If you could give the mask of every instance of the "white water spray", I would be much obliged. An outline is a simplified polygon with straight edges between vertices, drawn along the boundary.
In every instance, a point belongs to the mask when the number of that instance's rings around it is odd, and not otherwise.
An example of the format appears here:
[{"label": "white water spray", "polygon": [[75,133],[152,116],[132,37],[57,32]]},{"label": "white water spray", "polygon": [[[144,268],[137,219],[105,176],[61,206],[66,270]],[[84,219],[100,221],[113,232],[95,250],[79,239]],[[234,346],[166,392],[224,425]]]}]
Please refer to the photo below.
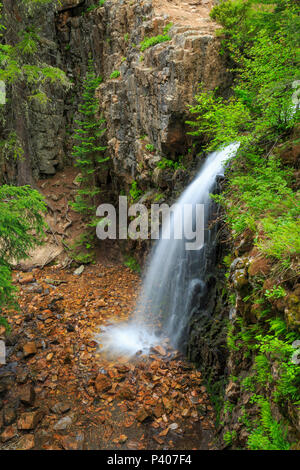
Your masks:
[{"label": "white water spray", "polygon": [[[224,175],[224,167],[227,161],[235,155],[240,143],[233,143],[222,149],[210,154],[205,161],[196,177],[183,193],[176,203],[177,207],[173,213],[172,228],[181,215],[184,205],[189,204],[204,204],[204,242],[200,249],[193,251],[186,250],[186,240],[172,238],[168,240],[162,238],[155,245],[151,255],[150,262],[142,287],[141,293],[133,317],[125,324],[116,324],[104,328],[96,338],[101,345],[103,350],[112,354],[132,356],[138,352],[148,353],[151,347],[161,342],[161,333],[168,337],[174,347],[178,347],[184,336],[193,309],[207,293],[206,279],[210,259],[215,253],[214,247],[216,234],[215,230],[207,228],[213,204],[210,195],[215,186],[217,175]],[[186,222],[192,223],[194,219]],[[193,214],[189,214],[192,219]]]}]

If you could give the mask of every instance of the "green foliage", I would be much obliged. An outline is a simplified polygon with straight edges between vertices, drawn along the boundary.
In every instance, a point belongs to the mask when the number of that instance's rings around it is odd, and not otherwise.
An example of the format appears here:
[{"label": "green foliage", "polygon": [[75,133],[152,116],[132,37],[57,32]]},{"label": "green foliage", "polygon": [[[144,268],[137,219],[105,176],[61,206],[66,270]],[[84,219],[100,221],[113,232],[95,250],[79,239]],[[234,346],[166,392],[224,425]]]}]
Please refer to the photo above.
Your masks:
[{"label": "green foliage", "polygon": [[[45,206],[42,197],[39,193],[28,186],[18,187],[4,185],[0,187],[0,312],[2,307],[9,307],[15,305],[15,288],[12,283],[10,266],[13,261],[17,262],[28,257],[28,252],[37,245],[41,244],[43,240],[45,225],[42,214],[45,210]],[[2,324],[6,325],[5,319],[0,316],[0,320]]]},{"label": "green foliage", "polygon": [[265,293],[265,297],[268,299],[278,299],[286,296],[286,292],[284,288],[281,286],[275,286],[271,289],[266,289]]},{"label": "green foliage", "polygon": [[10,333],[11,329],[11,327],[8,322],[6,318],[4,317],[0,317],[0,325],[4,326],[6,330],[6,333]]},{"label": "green foliage", "polygon": [[290,188],[292,172],[281,165],[279,160],[272,156],[266,159],[262,151],[255,148],[251,151],[243,152],[233,165],[233,172],[227,189],[223,195],[213,197],[219,202],[225,206],[227,214],[226,219],[236,236],[242,233],[246,228],[250,228],[253,232],[263,231],[264,236],[257,238],[255,243],[263,253],[281,261],[297,254],[300,248],[300,226],[298,217],[299,209],[298,195]]},{"label": "green foliage", "polygon": [[236,431],[231,431],[233,432],[228,431],[224,433],[223,438],[224,441],[227,446],[231,445],[233,440],[236,439],[237,434]]},{"label": "green foliage", "polygon": [[181,161],[183,157],[179,157],[179,161],[176,161],[168,159],[164,157],[162,157],[162,159],[157,163],[157,167],[163,169],[169,168],[175,170],[179,169],[180,168],[184,169],[184,167]]},{"label": "green foliage", "polygon": [[115,79],[119,77],[121,76],[119,75],[121,75],[119,70],[117,70],[113,71],[110,75],[110,79]]},{"label": "green foliage", "polygon": [[290,0],[242,0],[226,1],[222,0],[211,12],[211,17],[224,27],[219,33],[222,37],[227,50],[234,54],[241,49],[247,44],[255,41],[261,30],[264,30],[269,36],[273,36],[280,29],[292,45],[298,44],[299,39],[295,33],[299,30],[299,17],[297,16],[298,8],[297,2]]},{"label": "green foliage", "polygon": [[[202,87],[196,97],[196,104],[190,107],[191,117],[188,123],[191,127],[190,133],[194,138],[194,149],[211,151],[233,142],[240,142],[239,150],[226,173],[227,181],[223,194],[212,197],[224,206],[226,220],[234,237],[240,236],[247,228],[254,236],[254,243],[262,254],[271,258],[274,269],[291,270],[300,248],[299,198],[294,189],[294,169],[288,167],[281,162],[275,146],[288,139],[300,116],[294,100],[299,78],[299,4],[292,0],[234,0],[221,2],[213,8],[211,16],[224,27],[219,32],[222,43],[222,52],[230,56],[234,81],[230,96],[224,99],[218,90],[208,91]],[[255,324],[247,324],[245,319],[237,318],[229,324],[227,342],[232,354],[252,361],[249,375],[241,380],[241,386],[253,394],[253,402],[259,404],[260,418],[255,424],[252,416],[246,417],[247,428],[250,432],[248,447],[252,449],[289,449],[285,428],[272,417],[269,401],[275,401],[281,410],[300,402],[300,387],[299,366],[292,362],[293,349],[292,344],[297,338],[297,334],[288,330],[282,318],[271,318],[270,302],[285,297],[286,293],[283,286],[276,286],[263,292],[263,282],[253,281],[251,291],[244,294],[246,318],[252,303],[260,307]],[[229,267],[231,263],[229,259],[224,262]],[[225,437],[229,443],[231,434]]]},{"label": "green foliage", "polygon": [[[10,306],[14,305],[16,289],[12,283],[11,274],[11,270],[9,265],[4,264],[0,264],[0,280],[1,278],[0,285],[0,314],[1,312],[1,306]],[[4,317],[0,316],[0,324],[4,324]]]},{"label": "green foliage", "polygon": [[278,158],[269,151],[282,137],[288,134],[299,119],[299,110],[294,109],[292,99],[299,74],[299,35],[291,34],[299,25],[299,5],[292,1],[286,0],[265,1],[251,0],[233,0],[219,3],[212,11],[212,17],[223,25],[222,33],[224,50],[228,51],[235,64],[234,68],[235,80],[231,97],[227,99],[218,96],[218,91],[206,91],[202,89],[196,97],[196,105],[190,107],[191,115],[196,118],[188,122],[192,128],[190,134],[202,142],[207,141],[206,148],[211,150],[234,141],[242,143],[233,164],[227,192],[222,196],[215,198],[226,207],[228,223],[236,237],[248,227],[254,232],[262,234],[256,238],[256,244],[263,253],[281,261],[293,257],[299,252],[300,226],[298,217],[299,209],[299,198],[291,189],[292,179],[292,172],[283,166]]},{"label": "green foliage", "polygon": [[88,232],[84,232],[78,236],[72,244],[68,244],[64,241],[64,245],[68,253],[70,258],[80,264],[87,264],[91,263],[95,261],[95,253],[92,246],[91,241],[91,234]]},{"label": "green foliage", "polygon": [[[228,327],[228,335],[227,339],[229,348],[234,351],[238,351],[244,348],[245,354],[251,350],[254,358],[253,367],[253,376],[242,384],[247,388],[252,389],[255,384],[263,385],[265,390],[272,391],[272,397],[276,402],[284,404],[288,401],[292,403],[297,403],[300,399],[300,378],[298,370],[298,365],[292,362],[292,357],[294,350],[292,344],[295,340],[299,339],[297,333],[288,331],[286,324],[282,318],[275,317],[262,324],[246,325],[242,319],[237,319],[235,328],[231,323]],[[276,366],[277,373],[274,377],[272,373],[272,367]]]},{"label": "green foliage", "polygon": [[161,43],[172,40],[170,36],[166,34],[162,35],[161,34],[153,37],[145,37],[141,43],[140,44],[140,48],[141,52],[142,52],[151,47],[160,43]]},{"label": "green foliage", "polygon": [[155,195],[153,201],[155,203],[163,199],[165,196],[163,193],[158,193],[156,194]]},{"label": "green foliage", "polygon": [[76,121],[77,126],[74,137],[76,141],[73,147],[73,155],[76,159],[75,164],[81,171],[81,175],[79,179],[81,185],[75,197],[75,202],[70,203],[71,207],[76,211],[85,215],[91,220],[95,214],[96,208],[96,197],[99,192],[96,181],[96,175],[108,158],[103,155],[107,147],[101,145],[101,139],[105,131],[104,125],[105,120],[96,116],[99,111],[99,106],[95,94],[96,89],[102,81],[101,77],[96,77],[94,72],[92,63],[90,62],[86,78],[83,85],[83,93],[82,95],[83,101],[79,108],[81,119]]},{"label": "green foliage", "polygon": [[[249,111],[245,105],[234,97],[224,101],[221,97],[217,98],[215,92],[211,91],[206,92],[201,90],[195,97],[197,104],[189,107],[191,115],[196,115],[196,121],[186,121],[194,129],[187,134],[197,137],[200,136],[205,136],[210,142],[207,150],[212,150],[216,148],[233,142],[240,139],[240,134],[250,130],[250,116]],[[244,140],[247,137],[243,136]]]},{"label": "green foliage", "polygon": [[131,187],[129,191],[131,197],[133,201],[134,201],[139,198],[142,194],[142,192],[138,187],[138,183],[135,181],[133,181],[131,185]]},{"label": "green foliage", "polygon": [[[223,113],[223,124],[229,131],[231,140],[241,140],[246,143],[253,140],[258,141],[262,138],[269,141],[277,137],[277,135],[290,129],[299,118],[299,112],[294,113],[291,98],[294,91],[293,82],[299,78],[299,36],[290,33],[299,27],[299,6],[292,0],[261,0],[234,0],[221,3],[213,8],[211,16],[222,24],[223,43],[229,53],[236,64],[234,70],[236,77],[233,95],[228,101],[216,98],[213,93],[206,93],[200,99],[200,107],[199,111],[203,114],[206,125],[212,120],[213,145],[217,144],[224,133],[219,117],[219,112]],[[241,132],[247,132],[247,136],[241,136]],[[199,131],[204,130],[200,127]]]},{"label": "green foliage", "polygon": [[255,396],[254,401],[260,406],[260,418],[255,429],[250,434],[248,438],[248,448],[251,450],[289,450],[290,446],[289,442],[287,440],[287,431],[281,422],[277,422],[272,416],[270,404],[267,400],[260,396]]},{"label": "green foliage", "polygon": [[134,257],[127,255],[124,258],[124,265],[131,269],[133,271],[139,273],[141,272],[141,268],[139,264],[135,259]]},{"label": "green foliage", "polygon": [[[75,121],[77,125],[75,132],[74,138],[76,142],[73,146],[73,155],[76,160],[74,165],[80,169],[80,176],[77,178],[80,183],[80,187],[77,191],[74,202],[70,202],[70,206],[76,211],[84,215],[88,221],[88,226],[87,233],[83,234],[84,239],[80,239],[81,246],[88,250],[87,243],[91,249],[94,237],[95,215],[97,204],[97,196],[100,191],[97,182],[97,174],[103,169],[107,168],[103,165],[110,159],[104,155],[107,147],[101,144],[101,140],[106,130],[104,127],[105,120],[99,116],[99,105],[95,95],[95,90],[102,81],[101,77],[96,77],[93,68],[92,62],[90,60],[88,71],[83,84],[82,103],[79,108],[81,119]],[[73,249],[72,257],[80,262],[88,262],[89,256],[85,254],[83,258],[81,254],[77,255]],[[84,238],[88,236],[88,241]]]},{"label": "green foliage", "polygon": [[36,53],[38,48],[38,41],[40,41],[40,38],[34,29],[35,28],[27,28],[29,29],[20,33],[21,38],[20,42],[16,45],[16,49],[23,55],[30,55]]},{"label": "green foliage", "polygon": [[169,32],[173,25],[173,23],[171,22],[167,24],[163,29],[163,33],[166,34]]},{"label": "green foliage", "polygon": [[152,144],[146,144],[145,148],[150,152],[154,152],[155,150],[155,146]]},{"label": "green foliage", "polygon": [[4,139],[0,141],[0,160],[2,163],[5,159],[7,161],[20,159],[23,157],[24,153],[23,149],[17,136],[15,132],[14,131],[10,131],[7,137]]},{"label": "green foliage", "polygon": [[[249,418],[245,415],[243,421],[249,433],[248,446],[251,450],[289,449],[290,445],[287,440],[286,431],[281,423],[272,418],[269,401],[278,403],[279,407],[284,408],[289,404],[296,406],[300,403],[300,385],[299,366],[292,362],[293,349],[292,344],[298,337],[297,333],[288,331],[285,321],[280,317],[272,318],[261,324],[248,325],[240,317],[236,320],[235,325],[230,325],[228,329],[228,341],[230,348],[234,351],[243,351],[244,357],[249,357],[250,351],[253,363],[248,375],[241,380],[240,386],[252,394],[251,402],[259,405],[261,412],[259,420],[255,420],[253,413]],[[224,414],[227,408],[224,407]]]},{"label": "green foliage", "polygon": [[[20,86],[20,82],[26,81],[33,88],[32,93],[38,97],[38,94],[43,92],[42,88],[45,83],[61,83],[64,87],[68,88],[72,85],[63,71],[58,68],[50,66],[40,62],[39,55],[39,49],[42,43],[42,40],[35,29],[30,27],[20,32],[20,40],[14,44],[5,43],[6,37],[1,31],[5,31],[6,27],[2,24],[2,17],[1,13],[2,9],[2,5],[0,2],[0,38],[2,38],[0,46],[0,80],[12,85]],[[26,0],[27,5],[41,5],[54,0]]]},{"label": "green foliage", "polygon": [[100,7],[103,6],[106,0],[99,0],[98,4],[93,4],[88,7],[85,11],[87,13],[91,12]]}]

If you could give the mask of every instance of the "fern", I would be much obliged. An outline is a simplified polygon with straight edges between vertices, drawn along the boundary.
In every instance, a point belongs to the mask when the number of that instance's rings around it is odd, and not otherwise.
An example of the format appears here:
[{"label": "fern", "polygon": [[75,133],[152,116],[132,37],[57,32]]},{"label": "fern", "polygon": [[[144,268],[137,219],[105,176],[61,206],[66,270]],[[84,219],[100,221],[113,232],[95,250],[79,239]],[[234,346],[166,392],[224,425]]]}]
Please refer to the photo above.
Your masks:
[{"label": "fern", "polygon": [[248,438],[248,446],[250,450],[289,450],[290,446],[289,442],[287,440],[287,431],[282,423],[273,419],[269,402],[262,397],[258,397],[257,402],[260,408],[260,418],[256,429],[251,432]]}]

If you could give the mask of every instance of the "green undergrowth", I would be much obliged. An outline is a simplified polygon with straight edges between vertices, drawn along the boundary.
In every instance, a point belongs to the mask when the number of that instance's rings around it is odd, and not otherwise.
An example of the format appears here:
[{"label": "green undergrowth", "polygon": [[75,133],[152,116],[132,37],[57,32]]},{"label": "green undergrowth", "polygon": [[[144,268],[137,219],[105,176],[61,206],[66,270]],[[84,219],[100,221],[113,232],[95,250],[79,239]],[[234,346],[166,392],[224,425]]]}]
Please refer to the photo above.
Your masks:
[{"label": "green undergrowth", "polygon": [[[275,418],[272,408],[277,407],[282,415],[289,419],[289,410],[297,408],[300,403],[300,386],[299,365],[293,360],[295,352],[294,342],[300,338],[297,330],[287,326],[283,313],[277,312],[273,302],[280,300],[284,301],[288,290],[292,290],[299,271],[298,257],[300,250],[299,194],[296,188],[297,162],[284,160],[281,149],[287,141],[291,147],[299,144],[299,96],[300,92],[299,45],[300,8],[298,2],[291,0],[235,0],[221,2],[213,8],[211,15],[222,27],[218,32],[222,45],[222,53],[230,57],[234,80],[231,92],[225,99],[218,89],[208,91],[201,85],[193,106],[190,106],[189,134],[194,137],[194,147],[201,155],[203,150],[212,151],[234,142],[240,142],[240,146],[225,173],[226,178],[223,192],[212,197],[224,207],[225,219],[233,239],[241,240],[246,234],[250,234],[258,253],[267,260],[274,283],[273,287],[264,288],[265,278],[255,279],[249,283],[244,299],[245,309],[238,307],[235,320],[228,322],[228,346],[232,358],[249,364],[246,376],[232,378],[243,391],[251,396],[250,405],[257,410],[255,416],[248,414],[248,408],[242,418],[248,433],[247,448],[253,450],[287,449],[291,446],[285,423]],[[235,446],[239,436],[231,429],[224,434],[225,444]],[[223,408],[228,421],[236,409],[241,407],[241,403],[230,403]],[[228,285],[228,297],[234,308],[237,297]],[[232,255],[226,261],[228,267],[237,255]],[[249,312],[255,304],[256,320]],[[231,406],[230,413],[225,407]]]},{"label": "green undergrowth", "polygon": [[145,37],[141,43],[140,44],[140,48],[141,52],[142,52],[151,47],[158,44],[172,40],[171,39],[171,37],[167,34],[159,34],[159,35],[152,37]]},{"label": "green undergrowth", "polygon": [[75,121],[77,126],[74,133],[73,156],[75,160],[75,165],[80,171],[80,175],[76,178],[80,185],[76,193],[75,200],[69,203],[73,210],[83,215],[86,225],[86,230],[78,239],[76,243],[82,244],[82,248],[86,253],[82,254],[78,247],[72,248],[72,258],[83,263],[93,259],[94,255],[93,251],[95,243],[95,227],[98,222],[96,215],[96,210],[99,200],[99,194],[101,191],[98,181],[98,175],[103,171],[107,171],[107,164],[109,157],[105,154],[107,147],[103,145],[103,136],[105,133],[105,121],[102,117],[99,108],[99,104],[95,94],[97,88],[102,81],[102,78],[96,75],[92,61],[90,59],[87,73],[83,83],[82,104],[79,106],[80,118]]},{"label": "green undergrowth", "polygon": [[16,289],[12,282],[11,273],[11,268],[12,264],[28,258],[31,250],[37,246],[41,245],[44,239],[46,226],[43,215],[46,209],[43,199],[40,193],[29,186],[21,186],[17,187],[6,185],[0,186],[0,324],[9,329],[7,321],[2,313],[2,308],[16,307]]},{"label": "green undergrowth", "polygon": [[169,168],[175,170],[182,168],[180,169],[185,169],[185,168],[182,162],[183,158],[183,156],[180,156],[177,161],[171,160],[164,157],[162,157],[160,161],[157,163],[157,167],[162,169],[166,169]]},{"label": "green undergrowth", "polygon": [[[252,372],[241,382],[242,387],[247,390],[253,392],[260,388],[270,391],[270,398],[280,405],[285,406],[288,402],[296,405],[300,405],[300,384],[299,365],[293,361],[293,357],[295,350],[293,343],[299,338],[299,334],[294,331],[289,331],[285,322],[281,317],[275,317],[249,325],[241,318],[237,319],[235,325],[230,324],[228,332],[228,348],[232,351],[242,351],[245,358],[253,358]],[[274,368],[276,368],[276,374],[272,373]]]},{"label": "green undergrowth", "polygon": [[78,236],[72,243],[68,243],[64,241],[64,246],[70,258],[80,264],[87,264],[95,262],[95,253],[94,246],[90,233],[84,232]]},{"label": "green undergrowth", "polygon": [[139,264],[133,256],[128,255],[124,255],[124,265],[131,269],[134,272],[139,273],[141,272],[141,268]]},{"label": "green undergrowth", "polygon": [[226,208],[226,219],[234,237],[239,236],[245,229],[249,229],[256,234],[255,243],[263,254],[286,264],[293,259],[300,250],[299,195],[293,188],[294,170],[283,164],[275,150],[279,144],[293,138],[292,133],[300,118],[299,105],[296,110],[300,90],[299,53],[299,39],[292,33],[299,25],[299,5],[292,1],[284,0],[258,2],[254,0],[222,2],[212,10],[212,17],[222,24],[221,35],[224,49],[229,53],[234,64],[233,69],[235,77],[231,98],[225,99],[218,95],[218,90],[208,91],[201,89],[196,98],[196,105],[190,107],[191,114],[194,119],[187,122],[191,127],[190,134],[201,142],[206,141],[206,150],[213,150],[227,144],[238,141],[241,145],[228,173],[228,182],[225,192],[215,198]]}]

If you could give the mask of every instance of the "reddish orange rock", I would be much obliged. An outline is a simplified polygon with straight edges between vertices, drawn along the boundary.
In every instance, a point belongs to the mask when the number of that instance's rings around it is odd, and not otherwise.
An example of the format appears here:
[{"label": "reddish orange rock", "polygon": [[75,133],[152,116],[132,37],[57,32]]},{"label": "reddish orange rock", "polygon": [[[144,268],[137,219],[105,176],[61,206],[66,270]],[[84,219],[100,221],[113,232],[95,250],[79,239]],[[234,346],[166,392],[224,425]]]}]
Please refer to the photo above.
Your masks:
[{"label": "reddish orange rock", "polygon": [[34,436],[33,434],[27,434],[23,436],[22,436],[17,443],[16,450],[29,450],[33,449],[35,445],[35,441]]},{"label": "reddish orange rock", "polygon": [[154,408],[153,410],[153,414],[154,414],[156,418],[160,418],[163,414],[164,412],[163,408],[161,404],[157,404]]},{"label": "reddish orange rock", "polygon": [[24,357],[26,357],[37,353],[37,348],[35,342],[29,342],[25,344],[24,343],[23,349]]},{"label": "reddish orange rock", "polygon": [[121,387],[118,393],[118,397],[122,399],[129,400],[133,400],[136,398],[135,395],[132,390],[129,386],[124,385],[124,386]]},{"label": "reddish orange rock", "polygon": [[35,392],[33,387],[31,384],[27,384],[22,386],[19,388],[19,397],[22,403],[26,405],[32,405],[35,399]]},{"label": "reddish orange rock", "polygon": [[78,432],[77,434],[64,436],[61,439],[61,443],[64,449],[67,450],[83,450],[84,438],[84,433],[82,432]]},{"label": "reddish orange rock", "polygon": [[24,273],[23,275],[22,273],[20,280],[19,278],[19,283],[22,284],[28,284],[34,282],[35,280],[34,276],[30,273]]},{"label": "reddish orange rock", "polygon": [[43,413],[40,409],[38,411],[22,413],[20,417],[17,422],[18,429],[23,430],[29,430],[34,429],[42,418],[43,417]]},{"label": "reddish orange rock", "polygon": [[169,412],[172,410],[173,406],[171,402],[168,398],[164,397],[162,399],[165,409]]},{"label": "reddish orange rock", "polygon": [[104,393],[110,389],[111,389],[112,385],[112,382],[110,378],[106,375],[102,373],[99,373],[95,381],[95,387],[97,391],[98,394]]},{"label": "reddish orange rock", "polygon": [[156,353],[162,356],[165,356],[167,354],[165,349],[162,346],[158,345],[153,347],[152,346],[151,350]]},{"label": "reddish orange rock", "polygon": [[15,425],[11,425],[4,430],[1,435],[1,441],[4,442],[5,442],[12,439],[13,438],[17,435],[17,429]]},{"label": "reddish orange rock", "polygon": [[149,413],[145,408],[141,408],[138,412],[136,416],[136,418],[139,422],[143,422],[144,421],[149,417]]}]

